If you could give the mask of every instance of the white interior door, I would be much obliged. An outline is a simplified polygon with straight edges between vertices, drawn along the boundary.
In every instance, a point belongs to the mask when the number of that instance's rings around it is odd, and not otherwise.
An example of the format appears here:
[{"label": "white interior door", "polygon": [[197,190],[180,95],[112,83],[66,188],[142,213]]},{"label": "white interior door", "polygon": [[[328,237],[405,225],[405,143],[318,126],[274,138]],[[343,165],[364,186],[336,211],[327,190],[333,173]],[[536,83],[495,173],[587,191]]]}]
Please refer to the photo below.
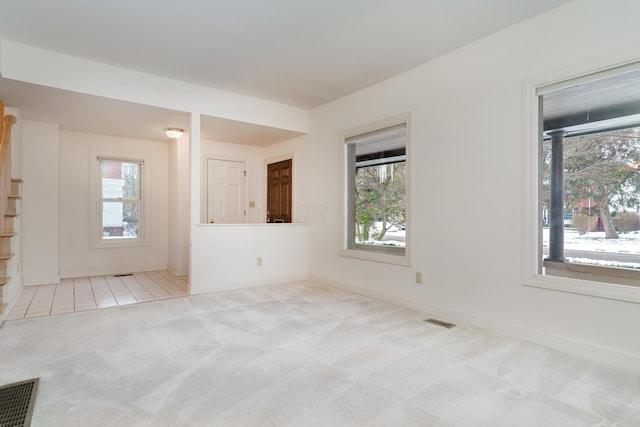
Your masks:
[{"label": "white interior door", "polygon": [[245,222],[245,167],[244,162],[213,159],[208,159],[207,176],[207,221],[210,223],[224,223],[228,224]]}]

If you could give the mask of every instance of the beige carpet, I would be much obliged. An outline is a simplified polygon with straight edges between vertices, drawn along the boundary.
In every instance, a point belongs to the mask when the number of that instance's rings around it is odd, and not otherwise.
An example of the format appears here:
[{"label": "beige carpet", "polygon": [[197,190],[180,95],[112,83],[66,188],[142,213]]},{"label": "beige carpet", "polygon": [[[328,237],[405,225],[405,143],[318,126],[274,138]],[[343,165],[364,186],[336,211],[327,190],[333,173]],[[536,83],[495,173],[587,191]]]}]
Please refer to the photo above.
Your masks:
[{"label": "beige carpet", "polygon": [[94,311],[6,322],[0,331],[0,385],[35,377],[41,377],[33,419],[33,426],[469,426],[640,426],[640,376],[572,357],[539,346],[465,326],[447,329],[423,322],[427,314],[312,283],[297,283],[173,299]]}]

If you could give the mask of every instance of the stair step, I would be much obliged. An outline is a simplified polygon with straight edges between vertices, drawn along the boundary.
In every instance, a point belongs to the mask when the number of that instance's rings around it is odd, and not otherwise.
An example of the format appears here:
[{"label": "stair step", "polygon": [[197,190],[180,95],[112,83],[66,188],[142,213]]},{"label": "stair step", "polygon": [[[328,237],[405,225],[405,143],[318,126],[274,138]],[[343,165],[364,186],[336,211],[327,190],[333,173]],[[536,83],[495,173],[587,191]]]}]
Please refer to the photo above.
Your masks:
[{"label": "stair step", "polygon": [[[7,196],[8,203],[6,212],[4,212],[4,225],[6,232],[0,234],[0,241],[2,241],[0,248],[0,264],[2,267],[0,273],[0,287],[6,285],[12,278],[6,275],[7,269],[7,261],[12,258],[14,254],[11,251],[11,243],[9,239],[17,235],[17,234],[13,229],[13,218],[17,217],[16,200],[22,199],[20,189],[21,185],[24,181],[21,179],[11,179],[11,185],[9,193]],[[6,309],[6,304],[2,304],[2,293],[0,290],[0,314]]]},{"label": "stair step", "polygon": [[12,179],[11,182],[10,190],[8,196],[9,199],[21,199],[21,186],[24,180],[20,179]]}]

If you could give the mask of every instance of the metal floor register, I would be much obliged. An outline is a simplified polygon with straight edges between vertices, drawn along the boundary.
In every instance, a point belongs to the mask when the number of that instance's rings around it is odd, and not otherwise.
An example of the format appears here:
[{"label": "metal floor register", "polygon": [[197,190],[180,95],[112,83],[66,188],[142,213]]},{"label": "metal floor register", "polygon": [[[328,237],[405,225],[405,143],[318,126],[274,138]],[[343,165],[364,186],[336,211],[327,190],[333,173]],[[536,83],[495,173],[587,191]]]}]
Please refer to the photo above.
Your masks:
[{"label": "metal floor register", "polygon": [[17,427],[30,426],[36,393],[38,385],[39,378],[29,380],[7,385],[0,387],[0,427]]}]

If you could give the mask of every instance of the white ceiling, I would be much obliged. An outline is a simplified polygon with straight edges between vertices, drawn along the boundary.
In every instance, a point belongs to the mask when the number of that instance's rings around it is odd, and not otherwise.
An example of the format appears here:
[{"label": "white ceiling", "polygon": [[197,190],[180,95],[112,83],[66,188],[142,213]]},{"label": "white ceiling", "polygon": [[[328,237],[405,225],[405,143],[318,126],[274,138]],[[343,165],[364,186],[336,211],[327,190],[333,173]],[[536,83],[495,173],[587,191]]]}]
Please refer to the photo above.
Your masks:
[{"label": "white ceiling", "polygon": [[[419,65],[470,42],[567,2],[568,0],[312,0],[180,0],[111,0],[107,1],[69,0],[0,0],[0,34],[2,38],[126,68],[309,109],[369,86]],[[228,132],[232,137],[237,131],[254,136],[260,127],[240,131],[238,123],[230,123]],[[5,80],[0,86],[0,95],[5,97],[5,86],[14,86]],[[86,97],[86,104],[101,103],[94,97]],[[101,107],[112,112],[113,106],[106,101]],[[159,118],[170,113],[156,111]],[[229,124],[218,120],[216,126]],[[33,115],[49,113],[45,109]],[[275,130],[263,129],[268,134]]]}]

